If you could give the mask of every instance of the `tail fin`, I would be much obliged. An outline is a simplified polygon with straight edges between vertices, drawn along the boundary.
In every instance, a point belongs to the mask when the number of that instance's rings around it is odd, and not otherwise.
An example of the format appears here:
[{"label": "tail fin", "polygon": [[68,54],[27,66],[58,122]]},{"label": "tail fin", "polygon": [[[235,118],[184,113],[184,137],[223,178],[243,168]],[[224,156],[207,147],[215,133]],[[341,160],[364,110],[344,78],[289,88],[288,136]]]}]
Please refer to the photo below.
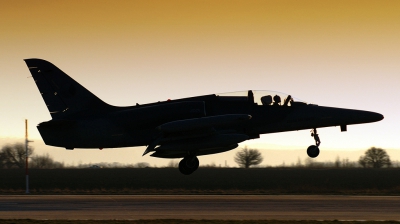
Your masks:
[{"label": "tail fin", "polygon": [[103,110],[112,107],[101,100],[66,74],[50,62],[40,59],[24,59],[42,96],[53,119],[62,119],[78,112],[94,110]]}]

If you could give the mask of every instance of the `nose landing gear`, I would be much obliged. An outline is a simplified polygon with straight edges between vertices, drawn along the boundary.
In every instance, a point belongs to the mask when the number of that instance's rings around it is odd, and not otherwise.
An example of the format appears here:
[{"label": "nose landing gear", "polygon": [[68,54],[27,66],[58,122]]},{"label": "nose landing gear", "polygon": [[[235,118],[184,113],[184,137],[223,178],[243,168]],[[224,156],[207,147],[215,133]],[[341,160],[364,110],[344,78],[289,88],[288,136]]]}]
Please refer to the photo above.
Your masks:
[{"label": "nose landing gear", "polygon": [[320,152],[319,147],[319,146],[321,142],[318,134],[316,128],[315,128],[311,130],[311,135],[314,139],[315,141],[315,145],[312,145],[307,148],[307,153],[309,157],[314,158],[318,156]]},{"label": "nose landing gear", "polygon": [[186,156],[180,161],[179,165],[179,169],[181,173],[185,175],[189,175],[198,169],[199,165],[199,161],[197,157],[195,156]]}]

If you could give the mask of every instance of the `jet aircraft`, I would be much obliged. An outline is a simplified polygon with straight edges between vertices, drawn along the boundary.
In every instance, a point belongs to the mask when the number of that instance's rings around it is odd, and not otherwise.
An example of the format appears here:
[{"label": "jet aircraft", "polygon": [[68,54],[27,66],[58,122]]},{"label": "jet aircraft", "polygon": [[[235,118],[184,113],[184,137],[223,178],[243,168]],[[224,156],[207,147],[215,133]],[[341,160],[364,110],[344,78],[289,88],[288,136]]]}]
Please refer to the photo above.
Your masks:
[{"label": "jet aircraft", "polygon": [[311,129],[317,145],[311,145],[307,150],[307,155],[313,158],[318,156],[320,140],[317,133],[317,128],[336,126],[340,126],[341,131],[346,131],[348,125],[380,121],[384,118],[382,114],[366,111],[319,106],[305,103],[289,95],[268,91],[247,91],[222,94],[213,94],[125,107],[112,106],[104,102],[97,97],[50,62],[40,59],[24,59],[53,119],[40,123],[37,127],[44,141],[48,145],[67,148],[71,150],[75,148],[109,148],[147,146],[144,155],[150,152],[152,157],[165,158],[182,158],[179,164],[179,171],[187,176],[199,168],[198,156],[219,153],[235,149],[239,143],[248,140],[259,138],[261,134]]}]

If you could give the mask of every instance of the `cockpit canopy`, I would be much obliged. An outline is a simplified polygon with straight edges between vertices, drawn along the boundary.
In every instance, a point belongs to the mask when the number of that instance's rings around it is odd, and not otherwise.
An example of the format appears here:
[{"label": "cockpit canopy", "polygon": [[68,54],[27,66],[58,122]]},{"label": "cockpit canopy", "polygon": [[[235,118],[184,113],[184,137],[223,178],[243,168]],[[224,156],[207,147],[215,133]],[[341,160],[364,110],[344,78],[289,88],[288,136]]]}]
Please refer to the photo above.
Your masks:
[{"label": "cockpit canopy", "polygon": [[302,105],[306,105],[307,103],[291,96],[287,94],[273,91],[257,90],[248,90],[250,91],[228,92],[230,93],[216,94],[216,95],[220,100],[229,101],[254,101],[257,105],[272,106],[287,106]]}]

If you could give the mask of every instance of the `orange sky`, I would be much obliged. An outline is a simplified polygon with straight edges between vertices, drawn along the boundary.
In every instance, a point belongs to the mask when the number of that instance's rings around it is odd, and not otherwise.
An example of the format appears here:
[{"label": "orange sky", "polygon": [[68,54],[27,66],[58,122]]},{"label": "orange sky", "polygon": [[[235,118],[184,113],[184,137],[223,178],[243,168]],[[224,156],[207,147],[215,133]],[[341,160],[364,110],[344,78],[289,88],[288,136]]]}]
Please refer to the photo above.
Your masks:
[{"label": "orange sky", "polygon": [[301,51],[312,53],[335,49],[337,53],[343,52],[341,48],[352,46],[360,53],[390,51],[392,44],[396,43],[398,49],[400,29],[400,1],[394,1],[286,1],[282,0],[272,1],[145,1],[94,1],[87,1],[11,1],[2,1],[1,18],[0,22],[3,32],[1,39],[14,44],[29,40],[29,44],[42,43],[59,44],[59,48],[75,45],[99,46],[111,43],[129,48],[137,48],[142,51],[149,51],[147,44],[152,46],[154,51],[188,47],[207,54],[210,46],[217,50],[245,50],[252,54],[258,47],[258,53],[283,51],[287,53]]},{"label": "orange sky", "polygon": [[[384,61],[398,59],[400,48],[400,1],[278,1],[98,1],[6,1],[2,1],[0,25],[3,31],[0,39],[2,48],[13,55],[22,53],[25,57],[38,57],[44,54],[57,52],[59,56],[70,58],[78,55],[96,60],[107,55],[112,65],[116,61],[128,63],[135,61],[143,65],[150,66],[181,63],[190,64],[197,61],[213,60],[216,64],[235,64],[240,63],[255,66],[265,62],[274,63],[308,63],[312,65],[323,63],[337,63],[337,60],[351,60],[353,64],[380,60]],[[181,78],[177,73],[170,78]],[[305,58],[310,60],[303,62]]]},{"label": "orange sky", "polygon": [[[385,115],[385,120],[379,123],[350,127],[348,133],[340,133],[336,128],[321,130],[323,146],[330,149],[361,149],[372,145],[400,149],[400,141],[396,139],[400,129],[400,107],[395,102],[400,93],[400,1],[370,1],[366,0],[320,1],[279,0],[275,1],[120,1],[46,1],[0,0],[0,60],[2,88],[0,88],[1,115],[0,120],[0,137],[15,137],[23,135],[23,119],[30,119],[32,138],[41,139],[35,127],[38,122],[51,119],[32,80],[27,78],[30,74],[23,61],[24,58],[43,58],[55,64],[106,102],[116,105],[129,105],[204,94],[253,89],[266,89],[286,92],[306,101],[323,105],[376,111]],[[312,143],[307,131],[295,133],[267,135],[261,141],[288,147],[305,147]]]}]

